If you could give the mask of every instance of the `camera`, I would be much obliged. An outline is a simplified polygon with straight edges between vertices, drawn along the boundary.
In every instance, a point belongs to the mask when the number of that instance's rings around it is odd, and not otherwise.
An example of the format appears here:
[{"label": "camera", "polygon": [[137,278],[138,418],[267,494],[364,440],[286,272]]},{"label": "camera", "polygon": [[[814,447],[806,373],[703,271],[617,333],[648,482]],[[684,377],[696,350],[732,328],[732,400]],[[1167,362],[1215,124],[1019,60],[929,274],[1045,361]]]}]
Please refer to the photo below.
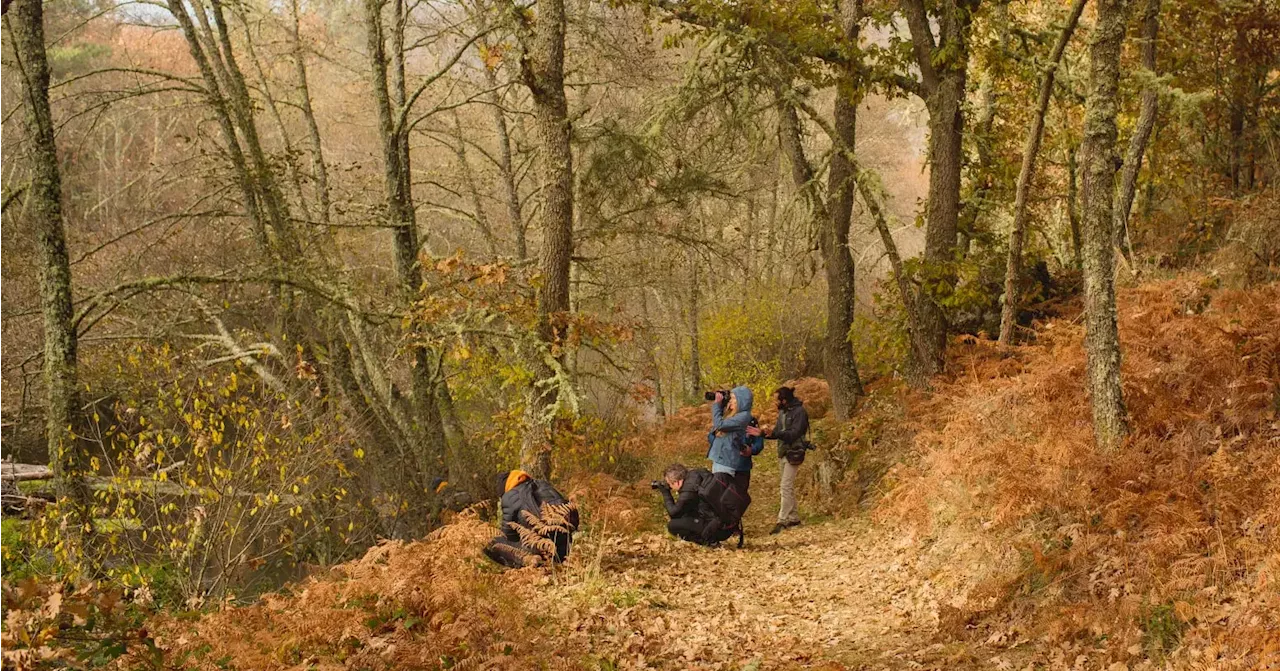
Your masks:
[{"label": "camera", "polygon": [[665,482],[658,480],[652,480],[650,484],[651,489],[657,490],[670,487]]},{"label": "camera", "polygon": [[730,392],[725,390],[712,390],[710,391],[704,391],[704,399],[707,401],[714,401],[717,393],[722,393],[726,401],[729,397]]}]

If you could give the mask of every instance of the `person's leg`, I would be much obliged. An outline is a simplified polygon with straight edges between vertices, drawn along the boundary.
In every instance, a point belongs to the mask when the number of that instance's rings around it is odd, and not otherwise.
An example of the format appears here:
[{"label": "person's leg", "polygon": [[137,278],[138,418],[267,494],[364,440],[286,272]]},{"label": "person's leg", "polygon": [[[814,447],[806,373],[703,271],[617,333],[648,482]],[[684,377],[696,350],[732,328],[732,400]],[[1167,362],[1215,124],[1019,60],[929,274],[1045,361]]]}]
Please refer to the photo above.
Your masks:
[{"label": "person's leg", "polygon": [[780,458],[781,473],[780,492],[781,503],[777,521],[781,525],[791,525],[798,524],[800,520],[797,510],[794,487],[799,466],[790,464],[786,458]]},{"label": "person's leg", "polygon": [[678,517],[670,520],[667,526],[669,532],[678,537],[688,541],[700,544],[706,544],[702,534],[705,525],[702,521],[692,517]]},{"label": "person's leg", "polygon": [[561,532],[555,532],[552,537],[556,547],[556,553],[554,559],[555,562],[559,563],[564,561],[569,553],[571,544],[572,534]]},{"label": "person's leg", "polygon": [[521,546],[509,540],[503,536],[498,536],[491,540],[486,546],[483,551],[486,556],[497,563],[508,568],[522,568],[528,565],[537,565],[532,560],[537,559],[536,555],[527,551]]},{"label": "person's leg", "polygon": [[749,488],[751,476],[751,471],[747,470],[748,471],[738,471],[734,473],[734,480],[735,484],[741,492],[745,494],[749,493]]}]

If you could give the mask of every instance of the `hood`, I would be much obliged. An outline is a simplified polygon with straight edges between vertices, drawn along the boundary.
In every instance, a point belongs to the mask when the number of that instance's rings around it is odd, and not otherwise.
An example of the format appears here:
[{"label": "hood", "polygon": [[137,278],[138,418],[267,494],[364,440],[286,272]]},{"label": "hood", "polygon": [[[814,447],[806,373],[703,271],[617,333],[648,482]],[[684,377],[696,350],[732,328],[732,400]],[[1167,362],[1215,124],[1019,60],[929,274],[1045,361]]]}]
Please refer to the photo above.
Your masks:
[{"label": "hood", "polygon": [[737,401],[739,413],[745,412],[749,413],[751,411],[753,402],[753,395],[749,388],[745,386],[737,386],[730,391]]},{"label": "hood", "polygon": [[509,491],[522,483],[531,479],[529,474],[521,470],[512,470],[507,475],[504,485],[504,493]]}]

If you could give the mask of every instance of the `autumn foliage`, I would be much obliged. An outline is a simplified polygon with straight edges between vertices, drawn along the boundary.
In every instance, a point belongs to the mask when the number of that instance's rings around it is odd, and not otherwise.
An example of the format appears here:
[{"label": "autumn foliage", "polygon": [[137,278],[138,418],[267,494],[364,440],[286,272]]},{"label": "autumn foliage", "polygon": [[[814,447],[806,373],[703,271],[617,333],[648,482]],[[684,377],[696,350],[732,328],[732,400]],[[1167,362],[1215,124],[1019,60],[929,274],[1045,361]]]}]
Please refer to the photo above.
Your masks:
[{"label": "autumn foliage", "polygon": [[918,460],[893,474],[901,483],[877,514],[884,521],[908,520],[923,536],[965,538],[986,548],[981,538],[1011,538],[983,560],[951,568],[972,578],[972,590],[949,615],[952,627],[983,623],[983,630],[1010,648],[1038,638],[1120,663],[1145,655],[1158,660],[1178,648],[1180,661],[1194,668],[1272,668],[1279,648],[1280,517],[1280,286],[1273,284],[1249,291],[1219,289],[1212,277],[1195,276],[1128,289],[1119,295],[1125,390],[1132,416],[1133,435],[1121,449],[1106,454],[1092,447],[1087,400],[1080,382],[1084,368],[1081,327],[1072,320],[1044,324],[1037,345],[1006,353],[982,340],[958,346],[954,380],[941,387],[919,415]]}]

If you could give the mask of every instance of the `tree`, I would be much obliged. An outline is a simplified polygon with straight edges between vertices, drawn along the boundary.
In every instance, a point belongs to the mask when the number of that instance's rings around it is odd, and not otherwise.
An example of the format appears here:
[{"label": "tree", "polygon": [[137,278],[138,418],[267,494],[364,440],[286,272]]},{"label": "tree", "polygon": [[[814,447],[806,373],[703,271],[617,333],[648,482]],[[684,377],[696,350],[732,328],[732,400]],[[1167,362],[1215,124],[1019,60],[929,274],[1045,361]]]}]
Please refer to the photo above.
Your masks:
[{"label": "tree", "polygon": [[[951,292],[956,282],[954,268],[963,163],[964,103],[969,59],[969,37],[973,15],[981,0],[943,0],[938,4],[936,15],[931,17],[923,0],[901,0],[910,31],[912,52],[920,75],[919,87],[914,91],[924,99],[929,117],[928,161],[930,168],[925,237],[923,289],[918,302],[922,373],[927,376],[940,371],[944,363],[947,322],[941,301]],[[933,32],[934,23],[938,28],[937,38]]]},{"label": "tree", "polygon": [[1155,80],[1156,74],[1156,41],[1159,29],[1160,0],[1147,0],[1142,18],[1141,37],[1142,41],[1141,64],[1146,76],[1151,78],[1144,86],[1137,120],[1122,167],[1114,215],[1115,246],[1123,252],[1131,242],[1128,231],[1129,217],[1136,190],[1137,180],[1147,145],[1155,126],[1159,108],[1158,84]]},{"label": "tree", "polygon": [[[391,12],[389,32],[382,15],[387,0],[365,0],[363,4],[368,64],[382,152],[383,213],[392,231],[396,273],[403,302],[407,304],[417,296],[424,279],[419,258],[420,241],[412,188],[411,154],[408,139],[411,109],[421,92],[456,63],[465,49],[460,50],[440,71],[429,77],[411,95],[407,88],[405,68],[405,5],[403,0],[390,0]],[[443,382],[437,358],[428,347],[413,347],[410,364],[411,396],[409,406],[412,412],[404,431],[414,436],[414,455],[420,485],[428,489],[430,478],[443,473],[446,466],[447,445],[438,388]],[[391,394],[392,414],[397,413],[395,394]]]},{"label": "tree", "polygon": [[1028,198],[1044,128],[1044,121],[1052,95],[1056,73],[1087,0],[1075,0],[1042,76],[1037,107],[1031,126],[1028,131],[1015,193],[1014,218],[1008,250],[1000,326],[999,343],[1003,345],[1011,344],[1017,309],[1017,289],[1021,271],[1021,259],[1023,242],[1028,216]]},{"label": "tree", "polygon": [[567,16],[564,0],[545,0],[539,3],[536,21],[529,9],[510,3],[508,8],[516,26],[516,33],[521,46],[520,65],[522,81],[531,93],[537,136],[541,146],[540,165],[543,197],[542,216],[543,239],[540,257],[542,284],[538,291],[537,310],[537,332],[546,350],[535,362],[535,380],[529,408],[532,422],[522,448],[521,461],[525,468],[538,477],[546,477],[550,473],[549,426],[562,398],[565,381],[555,379],[563,376],[563,358],[570,306],[570,268],[573,251],[573,166],[571,142],[572,131],[564,85],[564,65]]},{"label": "tree", "polygon": [[1087,368],[1087,389],[1090,394],[1096,443],[1100,449],[1112,449],[1118,446],[1127,432],[1127,419],[1121,384],[1121,354],[1117,323],[1113,242],[1113,201],[1115,190],[1118,89],[1121,53],[1124,39],[1128,0],[1099,0],[1090,53],[1090,70],[1082,146],[1082,240]]},{"label": "tree", "polygon": [[46,417],[46,441],[51,468],[57,483],[58,495],[73,506],[73,517],[86,535],[92,532],[89,492],[84,481],[86,455],[78,442],[75,429],[78,425],[77,358],[78,341],[74,319],[70,268],[63,217],[61,183],[54,124],[49,99],[50,74],[45,43],[43,0],[14,0],[5,22],[12,38],[13,51],[20,74],[25,101],[25,117],[31,157],[31,173],[24,208],[37,239],[44,342],[43,371],[47,402]]}]

